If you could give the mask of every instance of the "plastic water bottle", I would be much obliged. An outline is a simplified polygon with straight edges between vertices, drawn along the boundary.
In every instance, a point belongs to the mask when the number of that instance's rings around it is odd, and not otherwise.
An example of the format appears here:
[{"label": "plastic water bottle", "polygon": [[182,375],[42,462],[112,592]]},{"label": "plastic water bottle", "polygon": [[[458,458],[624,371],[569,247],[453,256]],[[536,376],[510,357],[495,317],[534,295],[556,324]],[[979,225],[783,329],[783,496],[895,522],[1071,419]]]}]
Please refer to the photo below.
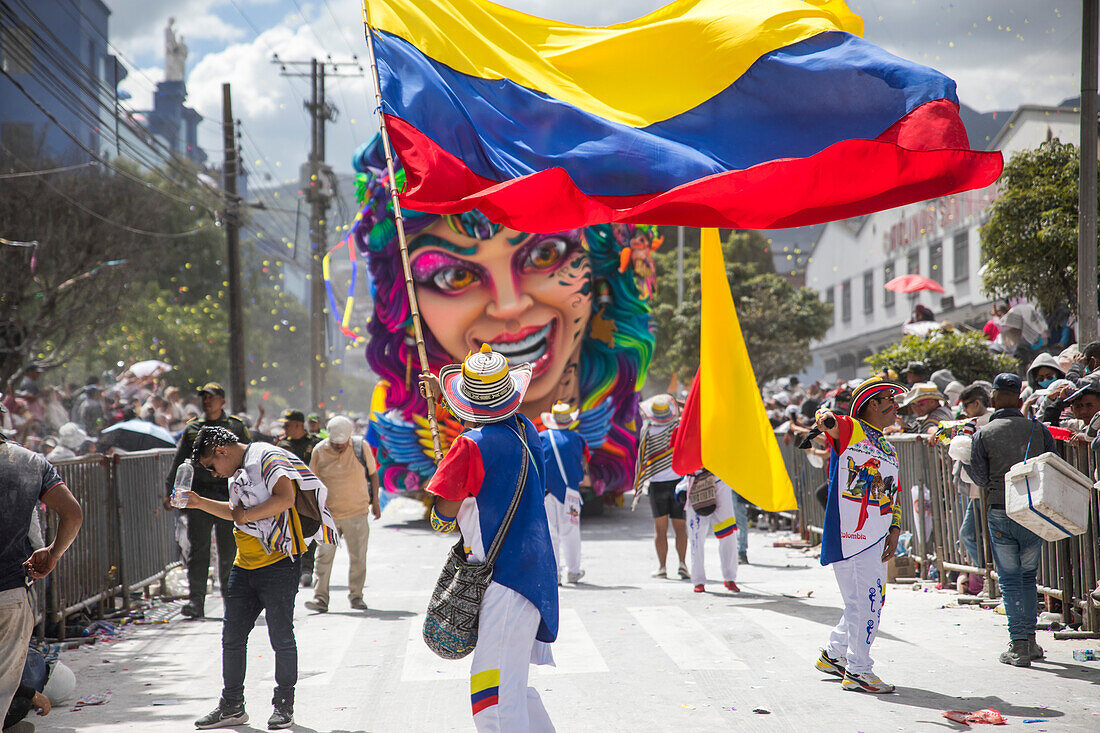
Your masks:
[{"label": "plastic water bottle", "polygon": [[173,493],[171,502],[173,507],[180,508],[184,508],[187,506],[191,489],[194,472],[193,464],[191,459],[186,459],[177,469],[175,477]]}]

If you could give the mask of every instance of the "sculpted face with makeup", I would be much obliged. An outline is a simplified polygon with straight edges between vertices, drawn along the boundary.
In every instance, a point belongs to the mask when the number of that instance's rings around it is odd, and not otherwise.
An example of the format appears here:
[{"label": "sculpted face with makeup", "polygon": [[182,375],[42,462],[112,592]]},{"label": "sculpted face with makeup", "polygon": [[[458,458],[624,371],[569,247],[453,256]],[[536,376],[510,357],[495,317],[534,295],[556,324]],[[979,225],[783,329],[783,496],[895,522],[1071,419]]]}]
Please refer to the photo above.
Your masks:
[{"label": "sculpted face with makeup", "polygon": [[486,342],[513,364],[532,363],[534,376],[522,410],[529,417],[536,417],[560,398],[577,405],[579,386],[576,376],[581,345],[592,310],[591,265],[578,231],[541,236],[498,227],[487,239],[476,238],[443,218],[419,233],[410,243],[410,261],[423,323],[445,351],[456,363]]}]

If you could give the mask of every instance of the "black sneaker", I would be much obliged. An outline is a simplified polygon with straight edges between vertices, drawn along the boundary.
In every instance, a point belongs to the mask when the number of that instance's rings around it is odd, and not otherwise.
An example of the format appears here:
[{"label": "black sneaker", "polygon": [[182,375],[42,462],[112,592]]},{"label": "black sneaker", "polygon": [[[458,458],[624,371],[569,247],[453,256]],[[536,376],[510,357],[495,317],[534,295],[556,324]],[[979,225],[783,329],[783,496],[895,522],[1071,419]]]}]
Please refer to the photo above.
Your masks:
[{"label": "black sneaker", "polygon": [[195,721],[195,727],[199,729],[208,729],[234,726],[246,724],[249,720],[243,702],[228,706],[224,701],[220,700],[218,706],[205,716]]},{"label": "black sneaker", "polygon": [[192,619],[200,619],[204,617],[204,609],[193,602],[189,602],[181,608],[180,613],[184,617]]},{"label": "black sneaker", "polygon": [[289,700],[283,700],[275,698],[273,701],[274,710],[268,721],[267,726],[268,730],[274,730],[287,728],[293,725],[293,702]]}]

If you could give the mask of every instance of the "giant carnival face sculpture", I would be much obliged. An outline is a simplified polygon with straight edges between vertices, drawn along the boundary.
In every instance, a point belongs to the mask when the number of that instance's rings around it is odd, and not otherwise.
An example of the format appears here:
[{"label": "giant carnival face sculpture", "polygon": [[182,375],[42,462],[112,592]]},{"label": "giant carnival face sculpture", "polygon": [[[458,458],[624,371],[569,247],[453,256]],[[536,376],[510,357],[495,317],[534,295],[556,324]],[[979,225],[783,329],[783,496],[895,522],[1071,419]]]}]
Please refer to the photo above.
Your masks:
[{"label": "giant carnival face sculpture", "polygon": [[[524,233],[498,226],[476,211],[446,217],[404,210],[405,230],[431,371],[460,360],[486,342],[514,363],[532,362],[534,376],[521,411],[538,426],[540,413],[548,411],[557,399],[581,406],[579,429],[592,450],[590,473],[595,493],[615,496],[628,489],[632,481],[638,390],[643,382],[653,349],[648,300],[653,285],[636,262],[654,247],[654,229],[624,225],[602,225],[551,234]],[[382,480],[388,491],[417,490],[434,472],[424,402],[416,387],[418,363],[389,190],[376,141],[364,147],[356,157],[362,210],[353,227],[354,244],[368,257],[375,311],[368,325],[367,359],[380,378],[371,406],[371,443],[376,446]],[[441,410],[441,436],[445,450],[462,427]]]}]

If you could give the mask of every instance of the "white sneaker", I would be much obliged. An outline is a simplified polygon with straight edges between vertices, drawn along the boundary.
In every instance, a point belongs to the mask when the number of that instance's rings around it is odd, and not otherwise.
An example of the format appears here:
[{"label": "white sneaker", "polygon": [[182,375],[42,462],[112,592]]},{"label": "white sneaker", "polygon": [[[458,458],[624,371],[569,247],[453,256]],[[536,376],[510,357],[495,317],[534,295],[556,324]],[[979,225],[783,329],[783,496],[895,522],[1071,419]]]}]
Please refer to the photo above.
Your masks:
[{"label": "white sneaker", "polygon": [[579,582],[585,575],[585,571],[583,569],[575,573],[571,572],[567,573],[567,581],[574,584]]},{"label": "white sneaker", "polygon": [[869,693],[882,694],[891,693],[895,691],[895,686],[886,683],[873,673],[857,674],[846,671],[842,682],[842,689],[852,691],[860,691]]},{"label": "white sneaker", "polygon": [[667,572],[665,567],[662,566],[652,573],[651,572],[651,577],[656,578],[667,578]]}]

